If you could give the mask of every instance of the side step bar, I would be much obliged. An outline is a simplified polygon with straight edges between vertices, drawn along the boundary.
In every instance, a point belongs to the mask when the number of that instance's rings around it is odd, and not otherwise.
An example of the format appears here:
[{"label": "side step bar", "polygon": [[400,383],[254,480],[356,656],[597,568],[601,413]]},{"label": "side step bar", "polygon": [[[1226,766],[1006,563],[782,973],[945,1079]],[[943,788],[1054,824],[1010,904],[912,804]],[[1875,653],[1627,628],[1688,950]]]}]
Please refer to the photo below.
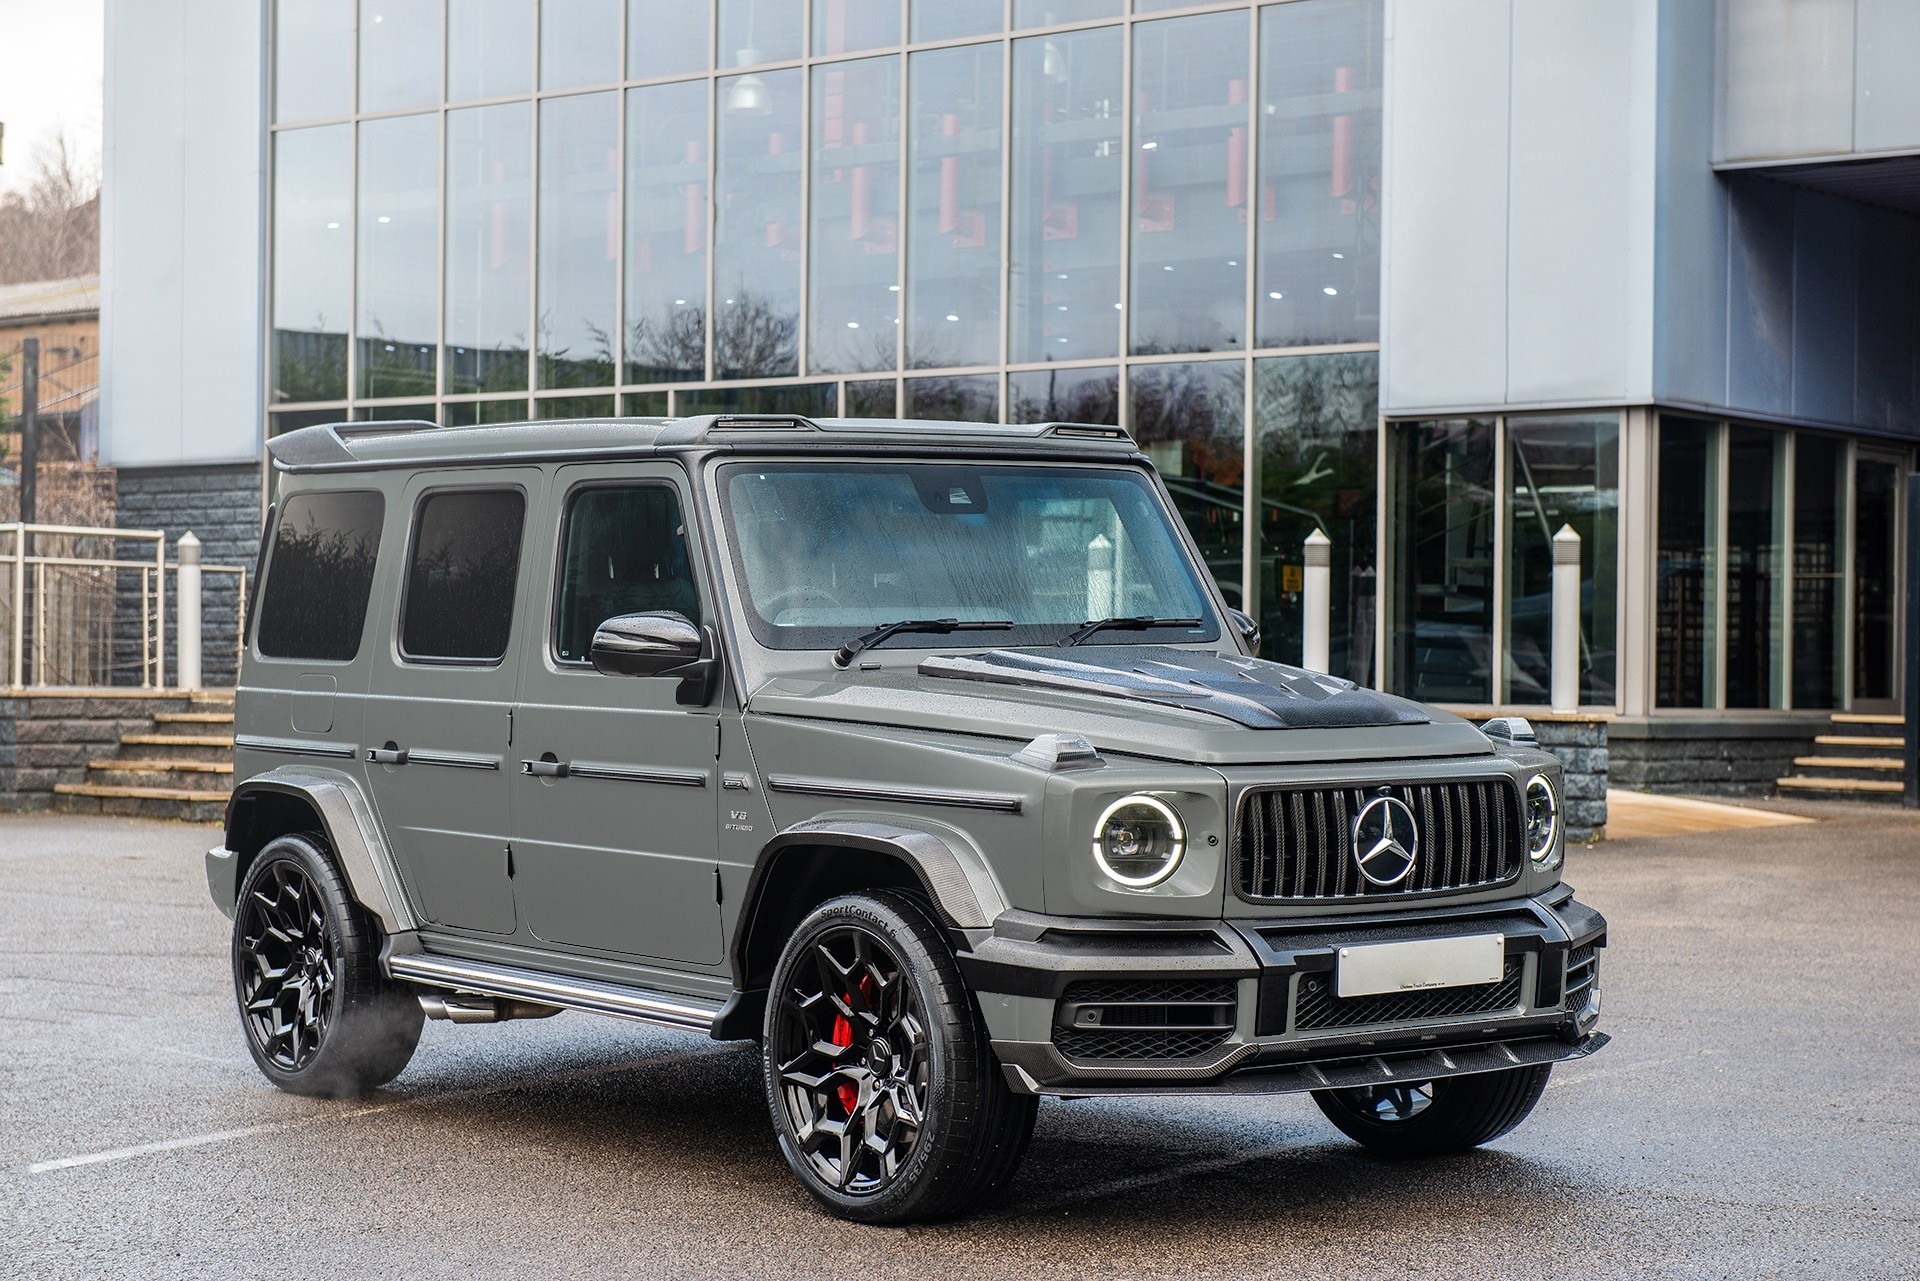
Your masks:
[{"label": "side step bar", "polygon": [[392,977],[448,989],[627,1018],[661,1026],[710,1033],[722,1004],[588,980],[562,977],[496,964],[423,954],[398,954],[388,957],[387,968]]}]

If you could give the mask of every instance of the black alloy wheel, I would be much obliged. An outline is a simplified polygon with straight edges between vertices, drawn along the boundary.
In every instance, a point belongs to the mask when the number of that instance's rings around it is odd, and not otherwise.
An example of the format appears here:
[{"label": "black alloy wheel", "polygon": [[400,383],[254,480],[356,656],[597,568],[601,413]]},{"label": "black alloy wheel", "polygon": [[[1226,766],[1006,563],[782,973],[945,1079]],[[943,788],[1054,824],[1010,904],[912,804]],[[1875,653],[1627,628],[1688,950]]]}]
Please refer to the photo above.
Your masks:
[{"label": "black alloy wheel", "polygon": [[351,896],[323,838],[316,833],[281,836],[264,847],[251,862],[237,894],[231,956],[237,1006],[250,1053],[261,1072],[279,1088],[298,1094],[337,1097],[362,1094],[392,1080],[407,1064],[416,1046],[425,1019],[416,995],[380,972],[380,935],[373,919]]},{"label": "black alloy wheel", "polygon": [[1514,1129],[1539,1102],[1551,1072],[1551,1065],[1536,1065],[1421,1082],[1313,1092],[1313,1099],[1332,1123],[1350,1138],[1384,1155],[1411,1158],[1438,1156],[1461,1152],[1488,1142]]},{"label": "black alloy wheel", "polygon": [[768,1099],[782,1153],[807,1190],[831,1212],[863,1223],[898,1223],[963,1214],[999,1190],[1012,1176],[1031,1135],[1038,1100],[1009,1091],[948,945],[918,901],[890,890],[833,899],[808,915],[788,942],[770,983],[762,1052]]}]

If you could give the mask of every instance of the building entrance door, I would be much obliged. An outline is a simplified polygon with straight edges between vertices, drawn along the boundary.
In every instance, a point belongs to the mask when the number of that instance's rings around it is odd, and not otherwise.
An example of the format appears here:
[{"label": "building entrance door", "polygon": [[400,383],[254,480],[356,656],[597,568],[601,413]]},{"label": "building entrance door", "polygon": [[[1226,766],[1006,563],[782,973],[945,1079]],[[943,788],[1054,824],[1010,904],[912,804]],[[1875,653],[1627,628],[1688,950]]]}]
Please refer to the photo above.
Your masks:
[{"label": "building entrance door", "polygon": [[1901,710],[1903,565],[1906,460],[1900,453],[1860,450],[1857,455],[1855,475],[1853,581],[1852,706],[1856,712],[1889,713]]}]

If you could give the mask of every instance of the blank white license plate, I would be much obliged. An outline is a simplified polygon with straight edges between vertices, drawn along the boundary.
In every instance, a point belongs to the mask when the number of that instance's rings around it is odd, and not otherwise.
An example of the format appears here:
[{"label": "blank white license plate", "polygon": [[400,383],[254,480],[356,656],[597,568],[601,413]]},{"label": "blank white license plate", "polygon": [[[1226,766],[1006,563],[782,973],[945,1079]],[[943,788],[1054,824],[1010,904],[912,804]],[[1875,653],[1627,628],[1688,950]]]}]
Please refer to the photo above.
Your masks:
[{"label": "blank white license plate", "polygon": [[1340,947],[1336,977],[1336,992],[1341,998],[1500,982],[1504,973],[1504,936],[1499,934]]}]

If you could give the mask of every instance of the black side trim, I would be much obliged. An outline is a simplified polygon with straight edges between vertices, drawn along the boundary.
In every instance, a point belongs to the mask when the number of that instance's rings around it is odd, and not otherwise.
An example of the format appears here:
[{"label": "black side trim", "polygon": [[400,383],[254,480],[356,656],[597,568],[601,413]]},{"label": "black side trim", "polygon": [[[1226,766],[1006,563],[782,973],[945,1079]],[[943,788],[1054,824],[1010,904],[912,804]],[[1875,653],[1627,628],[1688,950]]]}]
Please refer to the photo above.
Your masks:
[{"label": "black side trim", "polygon": [[358,746],[351,744],[314,740],[274,738],[250,735],[237,735],[233,741],[236,748],[280,754],[352,760],[356,755]]},{"label": "black side trim", "polygon": [[1023,809],[1024,797],[1010,794],[961,791],[948,789],[916,789],[877,787],[795,776],[769,776],[767,786],[777,792],[892,803],[944,806],[1017,814]]}]

